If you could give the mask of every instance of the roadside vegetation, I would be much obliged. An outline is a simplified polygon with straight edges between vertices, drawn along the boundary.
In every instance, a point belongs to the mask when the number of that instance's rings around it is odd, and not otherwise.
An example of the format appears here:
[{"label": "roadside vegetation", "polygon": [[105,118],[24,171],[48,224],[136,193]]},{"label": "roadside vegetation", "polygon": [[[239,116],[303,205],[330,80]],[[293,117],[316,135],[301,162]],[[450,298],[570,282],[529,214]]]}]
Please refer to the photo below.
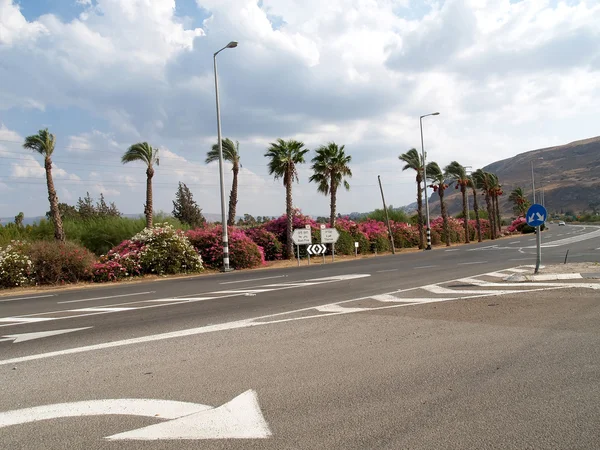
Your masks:
[{"label": "roadside vegetation", "polygon": [[[132,144],[121,157],[121,163],[139,163],[147,179],[142,218],[123,217],[114,203],[107,203],[103,195],[96,201],[88,193],[74,205],[59,202],[52,176],[52,156],[55,150],[55,137],[46,129],[26,138],[23,147],[42,156],[46,172],[49,206],[46,219],[32,225],[23,225],[23,213],[16,214],[14,223],[0,226],[0,287],[71,283],[116,281],[150,274],[161,275],[200,272],[207,269],[220,270],[223,258],[222,229],[219,223],[207,223],[189,187],[179,182],[171,215],[153,211],[152,179],[160,167],[159,149],[146,142]],[[299,182],[298,167],[307,162],[308,150],[301,141],[277,139],[265,152],[269,173],[281,181],[286,192],[285,213],[279,217],[256,217],[246,214],[235,223],[238,192],[242,164],[239,143],[230,139],[223,139],[223,156],[231,165],[234,177],[229,199],[228,229],[231,266],[236,269],[256,268],[271,261],[293,258],[296,250],[291,239],[293,229],[310,226],[316,243],[320,240],[320,225],[326,223],[339,231],[340,237],[335,247],[336,254],[347,255],[389,252],[391,248],[387,219],[396,249],[424,247],[425,215],[423,209],[424,182],[439,196],[442,215],[430,219],[432,243],[449,245],[497,238],[503,234],[529,231],[522,224],[527,202],[522,190],[517,189],[509,195],[519,217],[503,231],[498,198],[504,193],[497,177],[480,169],[470,174],[457,160],[442,169],[435,161],[428,162],[425,180],[421,155],[413,148],[398,157],[403,164],[397,169],[415,171],[418,210],[411,216],[401,209],[376,210],[354,221],[337,213],[337,198],[340,188],[350,191],[351,159],[344,146],[331,142],[317,148],[312,159],[310,182],[314,184],[318,192],[329,197],[330,217],[315,220],[293,207],[293,185]],[[458,217],[449,217],[443,193],[453,187],[461,192],[463,207]],[[218,144],[207,149],[206,164],[218,161]],[[475,210],[469,210],[469,197]]]}]

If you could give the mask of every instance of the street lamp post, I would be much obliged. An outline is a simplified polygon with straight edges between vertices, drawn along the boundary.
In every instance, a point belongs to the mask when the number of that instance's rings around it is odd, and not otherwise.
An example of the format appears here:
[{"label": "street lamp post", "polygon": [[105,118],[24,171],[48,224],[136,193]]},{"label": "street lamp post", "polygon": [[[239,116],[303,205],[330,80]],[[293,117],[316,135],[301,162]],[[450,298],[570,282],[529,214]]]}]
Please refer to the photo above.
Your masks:
[{"label": "street lamp post", "polygon": [[428,197],[427,190],[426,160],[424,148],[423,131],[422,119],[425,117],[439,115],[439,112],[435,112],[421,116],[420,117],[420,130],[421,134],[422,154],[423,172],[424,192],[426,203],[426,233],[427,243],[426,250],[431,250],[431,239],[430,218]]},{"label": "street lamp post", "polygon": [[217,121],[218,141],[219,164],[220,184],[221,206],[222,225],[223,265],[223,271],[226,272],[230,271],[229,262],[228,235],[225,200],[224,175],[224,166],[222,144],[222,140],[220,114],[220,107],[218,83],[217,64],[216,58],[219,53],[225,49],[237,47],[238,43],[236,41],[232,41],[226,45],[226,46],[214,53],[213,57],[215,82],[216,104]]}]

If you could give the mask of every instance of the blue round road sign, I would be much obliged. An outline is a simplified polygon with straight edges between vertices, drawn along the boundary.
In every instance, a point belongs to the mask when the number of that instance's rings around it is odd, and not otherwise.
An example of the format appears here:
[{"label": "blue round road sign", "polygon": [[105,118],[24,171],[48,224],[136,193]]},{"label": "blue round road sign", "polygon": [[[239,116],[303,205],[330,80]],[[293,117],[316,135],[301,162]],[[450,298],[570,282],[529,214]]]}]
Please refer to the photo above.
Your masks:
[{"label": "blue round road sign", "polygon": [[527,210],[526,218],[527,224],[533,227],[541,226],[545,222],[547,217],[547,212],[543,205],[538,204],[534,204]]}]

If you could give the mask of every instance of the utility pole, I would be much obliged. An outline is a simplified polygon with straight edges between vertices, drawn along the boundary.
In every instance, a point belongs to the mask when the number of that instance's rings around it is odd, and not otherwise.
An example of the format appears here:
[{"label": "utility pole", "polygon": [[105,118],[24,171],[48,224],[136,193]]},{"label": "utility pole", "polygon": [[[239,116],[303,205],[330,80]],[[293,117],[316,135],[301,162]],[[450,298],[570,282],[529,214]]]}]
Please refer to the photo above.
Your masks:
[{"label": "utility pole", "polygon": [[395,248],[393,236],[389,220],[388,213],[385,201],[384,194],[383,190],[380,176],[378,175],[379,186],[380,188],[385,216],[387,226],[392,249],[392,253],[395,254]]}]

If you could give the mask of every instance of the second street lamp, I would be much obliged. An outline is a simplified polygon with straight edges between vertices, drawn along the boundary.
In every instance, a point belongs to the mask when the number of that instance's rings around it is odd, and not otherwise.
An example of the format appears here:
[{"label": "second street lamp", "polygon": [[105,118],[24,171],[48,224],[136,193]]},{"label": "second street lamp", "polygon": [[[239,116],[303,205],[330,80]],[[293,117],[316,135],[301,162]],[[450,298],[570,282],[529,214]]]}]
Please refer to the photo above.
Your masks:
[{"label": "second street lamp", "polygon": [[235,48],[239,44],[235,41],[230,41],[226,46],[214,53],[213,57],[215,82],[216,104],[218,140],[219,165],[220,181],[221,210],[223,235],[222,237],[223,253],[223,271],[226,272],[230,271],[229,263],[228,234],[225,201],[224,174],[224,167],[222,143],[221,125],[220,116],[220,108],[218,82],[217,65],[216,56],[222,51],[228,48]]},{"label": "second street lamp", "polygon": [[424,192],[426,203],[426,231],[427,243],[426,250],[431,250],[431,236],[430,221],[429,204],[427,190],[426,158],[425,156],[423,134],[423,130],[422,119],[425,117],[439,115],[439,112],[436,112],[420,116],[420,130],[421,134],[422,154],[423,172]]}]

